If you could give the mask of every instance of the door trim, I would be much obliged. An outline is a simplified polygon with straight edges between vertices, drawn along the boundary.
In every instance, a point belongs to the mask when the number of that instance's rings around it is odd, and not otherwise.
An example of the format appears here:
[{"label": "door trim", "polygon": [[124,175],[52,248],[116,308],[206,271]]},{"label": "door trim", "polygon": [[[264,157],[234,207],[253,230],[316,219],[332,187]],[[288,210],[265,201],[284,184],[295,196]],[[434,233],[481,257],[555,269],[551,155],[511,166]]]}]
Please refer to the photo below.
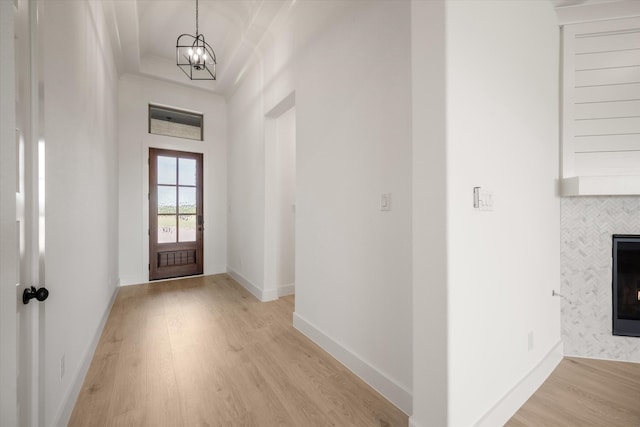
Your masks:
[{"label": "door trim", "polygon": [[14,141],[16,124],[15,113],[15,74],[14,7],[13,2],[0,1],[0,74],[0,151],[0,217],[0,250],[3,255],[0,259],[0,425],[17,425],[17,387],[16,378],[17,370],[16,337],[17,316],[16,311],[17,298],[16,285],[18,278],[18,255],[16,250],[18,243],[18,236],[16,228],[16,145],[10,142]]},{"label": "door trim", "polygon": [[[148,227],[149,249],[148,255],[149,263],[149,281],[204,274],[204,267],[203,257],[204,251],[204,218],[203,181],[204,157],[202,153],[157,148],[149,147],[148,162],[149,166],[148,181]],[[196,242],[157,243],[158,217],[157,207],[158,203],[157,192],[152,184],[152,177],[157,177],[157,162],[152,160],[162,155],[186,159],[196,159],[196,210],[195,214]],[[164,268],[158,266],[159,262],[158,256],[161,252],[161,246],[166,250],[162,253],[175,257],[183,255],[188,256],[189,251],[195,251],[195,263],[190,263],[183,265],[175,265]],[[176,191],[179,187],[178,177],[176,178]],[[176,218],[181,217],[176,210]],[[176,198],[177,206],[179,206],[179,202]],[[179,227],[176,231],[179,235]]]}]

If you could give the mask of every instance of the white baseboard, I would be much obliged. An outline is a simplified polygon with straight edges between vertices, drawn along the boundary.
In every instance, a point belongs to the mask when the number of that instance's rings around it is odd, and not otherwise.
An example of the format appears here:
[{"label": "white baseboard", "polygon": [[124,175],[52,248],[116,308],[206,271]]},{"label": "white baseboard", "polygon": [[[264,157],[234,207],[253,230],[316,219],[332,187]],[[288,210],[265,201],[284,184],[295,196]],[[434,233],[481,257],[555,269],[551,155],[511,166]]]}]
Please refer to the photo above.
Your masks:
[{"label": "white baseboard", "polygon": [[409,420],[408,427],[423,427],[423,426],[413,419],[413,417],[410,417]]},{"label": "white baseboard", "polygon": [[493,427],[505,424],[542,384],[557,366],[563,358],[563,344],[560,340],[535,367],[508,392],[479,420],[475,423],[475,427]]},{"label": "white baseboard", "polygon": [[125,286],[136,285],[146,283],[148,282],[148,276],[147,278],[137,277],[128,277],[124,276],[126,277],[121,277],[119,280],[118,286]]},{"label": "white baseboard", "polygon": [[277,289],[269,290],[264,290],[260,288],[247,279],[239,273],[231,268],[227,266],[227,273],[230,276],[242,286],[259,300],[262,302],[265,302],[275,300],[278,298],[278,293]]},{"label": "white baseboard", "polygon": [[334,340],[314,325],[299,315],[298,313],[294,312],[293,319],[293,326],[298,330],[317,344],[381,394],[405,413],[412,414],[412,395],[410,391],[393,380],[363,359],[358,355]]},{"label": "white baseboard", "polygon": [[[626,358],[619,358],[597,357],[588,355],[574,354],[567,353],[563,356],[568,357],[586,359],[606,361],[619,362],[623,362],[640,364],[640,361],[632,359]],[[625,338],[624,336],[619,338]]]},{"label": "white baseboard", "polygon": [[207,266],[205,266],[203,275],[207,276],[212,275],[223,274],[227,272],[227,267],[223,265],[224,266],[215,266],[211,268],[207,268]]},{"label": "white baseboard", "polygon": [[118,291],[118,287],[116,286],[112,295],[109,303],[103,315],[99,325],[89,346],[83,355],[81,364],[74,378],[63,399],[53,425],[60,427],[67,426],[73,411],[75,404],[80,392],[86,375],[88,371],[98,344],[116,298]]},{"label": "white baseboard", "polygon": [[290,283],[292,284],[282,285],[278,288],[278,297],[286,296],[295,294],[295,283]]},{"label": "white baseboard", "polygon": [[276,300],[278,299],[278,290],[276,289],[273,289],[269,290],[263,290],[262,292],[262,296],[263,297],[259,298],[261,302],[266,302]]},{"label": "white baseboard", "polygon": [[166,282],[171,281],[175,281],[188,278],[197,277],[204,277],[207,275],[203,274],[199,274],[201,275],[192,275],[188,276],[174,277],[163,279],[158,279],[150,281],[151,280],[135,281],[134,281],[130,283],[122,283],[118,286],[126,287],[124,286],[135,286],[148,284],[155,283]]},{"label": "white baseboard", "polygon": [[[144,284],[150,282],[149,278],[148,273],[145,275],[123,276],[118,281],[118,286],[126,286]],[[227,268],[223,266],[216,266],[212,268],[205,267],[203,274],[198,276],[207,276],[219,274],[223,274],[227,272]],[[180,277],[176,278],[164,279],[165,280],[176,280],[182,278]],[[154,282],[158,282],[163,280],[154,280]]]}]

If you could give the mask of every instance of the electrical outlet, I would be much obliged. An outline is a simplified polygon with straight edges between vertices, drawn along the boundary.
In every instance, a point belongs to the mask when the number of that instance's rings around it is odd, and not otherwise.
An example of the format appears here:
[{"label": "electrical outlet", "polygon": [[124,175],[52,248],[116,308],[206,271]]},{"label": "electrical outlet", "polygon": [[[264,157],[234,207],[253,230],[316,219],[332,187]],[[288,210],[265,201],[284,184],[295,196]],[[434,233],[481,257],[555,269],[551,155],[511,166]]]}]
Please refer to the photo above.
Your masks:
[{"label": "electrical outlet", "polygon": [[64,379],[63,378],[65,374],[65,355],[63,354],[60,360],[60,379]]},{"label": "electrical outlet", "polygon": [[534,344],[534,335],[533,331],[530,331],[528,334],[528,351],[529,351],[533,350]]}]

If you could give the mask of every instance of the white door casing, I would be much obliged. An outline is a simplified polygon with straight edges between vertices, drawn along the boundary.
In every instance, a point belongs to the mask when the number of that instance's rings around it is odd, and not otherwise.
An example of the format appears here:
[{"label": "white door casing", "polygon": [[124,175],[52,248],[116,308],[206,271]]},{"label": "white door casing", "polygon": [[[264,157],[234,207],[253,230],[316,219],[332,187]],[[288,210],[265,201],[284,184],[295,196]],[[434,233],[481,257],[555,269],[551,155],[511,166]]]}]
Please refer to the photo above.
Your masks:
[{"label": "white door casing", "polygon": [[15,348],[16,338],[16,286],[18,279],[18,261],[17,257],[18,235],[16,228],[16,217],[17,153],[15,141],[15,96],[14,31],[14,2],[0,1],[0,75],[0,424],[8,426],[17,425],[17,392],[16,381],[17,359]]},{"label": "white door casing", "polygon": [[44,152],[40,110],[42,93],[39,89],[38,59],[40,51],[38,8],[42,3],[34,0],[15,0],[15,73],[16,174],[16,212],[18,271],[15,302],[17,358],[16,362],[17,426],[33,427],[45,425],[42,408],[44,404],[41,369],[43,360],[42,348],[39,344],[42,338],[40,324],[44,319],[44,307],[35,298],[25,305],[22,300],[23,291],[31,286],[41,288],[44,277],[41,273],[44,253],[39,224],[43,218],[43,187],[41,181],[44,172],[41,168]]}]

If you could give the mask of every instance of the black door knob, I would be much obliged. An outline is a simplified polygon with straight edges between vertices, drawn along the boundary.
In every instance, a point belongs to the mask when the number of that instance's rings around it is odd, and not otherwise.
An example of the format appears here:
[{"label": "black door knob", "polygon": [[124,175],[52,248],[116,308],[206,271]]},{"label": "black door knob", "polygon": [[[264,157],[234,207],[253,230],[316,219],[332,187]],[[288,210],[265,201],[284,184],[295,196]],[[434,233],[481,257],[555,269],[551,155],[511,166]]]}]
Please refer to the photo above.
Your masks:
[{"label": "black door knob", "polygon": [[43,301],[47,299],[49,292],[46,288],[42,287],[36,290],[35,286],[31,286],[31,287],[24,290],[22,299],[24,304],[28,304],[31,299],[35,298],[39,301]]}]

